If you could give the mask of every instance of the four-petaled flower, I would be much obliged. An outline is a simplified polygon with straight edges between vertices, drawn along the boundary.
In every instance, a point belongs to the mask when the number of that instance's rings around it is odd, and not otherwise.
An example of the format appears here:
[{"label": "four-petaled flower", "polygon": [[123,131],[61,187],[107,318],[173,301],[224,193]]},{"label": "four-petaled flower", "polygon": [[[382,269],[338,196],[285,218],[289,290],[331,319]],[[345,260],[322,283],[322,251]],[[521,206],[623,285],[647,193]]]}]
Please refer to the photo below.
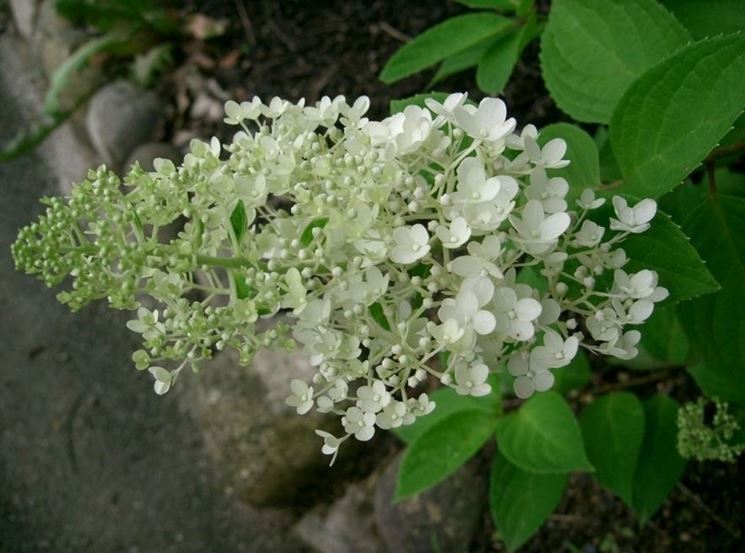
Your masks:
[{"label": "four-petaled flower", "polygon": [[394,262],[404,264],[410,264],[420,259],[428,254],[430,250],[428,233],[425,227],[420,224],[416,224],[410,227],[406,226],[397,228],[393,231],[393,238],[396,244],[391,250],[391,258]]}]

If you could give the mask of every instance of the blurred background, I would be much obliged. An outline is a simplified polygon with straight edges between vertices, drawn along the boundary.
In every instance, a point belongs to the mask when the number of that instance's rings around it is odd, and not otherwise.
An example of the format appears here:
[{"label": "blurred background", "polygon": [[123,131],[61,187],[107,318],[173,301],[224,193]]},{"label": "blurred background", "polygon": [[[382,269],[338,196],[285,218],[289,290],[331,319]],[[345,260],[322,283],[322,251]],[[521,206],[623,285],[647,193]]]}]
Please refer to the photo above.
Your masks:
[{"label": "blurred background", "polygon": [[[379,433],[373,442],[348,448],[330,470],[312,430],[325,422],[317,417],[299,417],[283,404],[289,379],[310,374],[303,357],[262,353],[250,369],[241,368],[230,354],[222,354],[197,378],[188,378],[164,398],[153,395],[150,380],[132,370],[130,358],[137,338],[125,329],[126,314],[113,312],[100,302],[74,315],[55,301],[55,292],[14,271],[9,249],[18,229],[41,212],[38,197],[68,192],[71,183],[102,162],[122,172],[136,161],[148,169],[157,156],[180,160],[191,138],[230,137],[233,132],[222,123],[224,101],[276,96],[313,103],[325,95],[370,96],[372,117],[385,117],[390,101],[427,90],[432,74],[420,73],[390,86],[377,78],[388,58],[413,35],[467,8],[452,1],[285,1],[191,0],[183,2],[148,0],[0,0],[0,272],[0,337],[0,552],[311,552],[334,553],[503,551],[485,508],[488,459],[477,458],[441,485],[413,500],[391,504],[395,475],[402,445],[393,437]],[[521,550],[613,553],[627,551],[744,551],[736,522],[742,518],[744,482],[737,465],[691,463],[683,482],[651,523],[641,530],[621,502],[583,475],[576,475],[564,500],[546,526]],[[532,43],[521,58],[503,94],[513,117],[539,126],[564,119],[544,89],[538,64],[538,44]],[[471,70],[445,78],[436,88],[481,97]],[[650,389],[667,383],[650,381]]]}]

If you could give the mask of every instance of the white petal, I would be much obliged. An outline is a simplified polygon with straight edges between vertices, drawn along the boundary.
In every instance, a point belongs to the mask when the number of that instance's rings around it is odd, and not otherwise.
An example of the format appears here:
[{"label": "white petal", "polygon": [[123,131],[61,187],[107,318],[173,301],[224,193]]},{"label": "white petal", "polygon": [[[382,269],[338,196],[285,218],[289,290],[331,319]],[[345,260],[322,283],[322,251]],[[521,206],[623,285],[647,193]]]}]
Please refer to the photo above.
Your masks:
[{"label": "white petal", "polygon": [[548,240],[553,240],[557,238],[566,231],[569,226],[571,221],[569,215],[564,212],[559,212],[551,215],[541,222],[540,229],[541,238]]},{"label": "white petal", "polygon": [[515,379],[513,386],[515,393],[518,398],[525,399],[533,395],[535,390],[535,386],[533,382],[529,377],[525,376],[520,376]]},{"label": "white petal", "polygon": [[524,322],[534,321],[541,314],[542,308],[541,304],[537,300],[530,298],[522,298],[515,303],[515,310],[517,315],[517,319]]},{"label": "white petal", "polygon": [[544,160],[549,163],[554,163],[560,161],[566,153],[567,145],[563,139],[559,138],[556,138],[551,140],[543,147],[542,152]]},{"label": "white petal", "polygon": [[485,335],[493,332],[496,326],[496,320],[493,314],[482,309],[475,314],[472,321],[474,330],[481,335]]},{"label": "white petal", "polygon": [[533,380],[534,382],[535,390],[541,392],[549,390],[553,386],[555,379],[553,374],[547,370],[543,370],[545,371],[540,371],[534,374]]}]

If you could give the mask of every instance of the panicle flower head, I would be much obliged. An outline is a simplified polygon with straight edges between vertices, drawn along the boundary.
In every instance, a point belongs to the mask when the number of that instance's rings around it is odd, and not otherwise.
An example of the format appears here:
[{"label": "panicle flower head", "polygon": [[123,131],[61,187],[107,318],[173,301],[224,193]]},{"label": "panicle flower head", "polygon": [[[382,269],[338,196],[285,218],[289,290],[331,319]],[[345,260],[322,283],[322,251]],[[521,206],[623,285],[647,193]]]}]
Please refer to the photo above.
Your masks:
[{"label": "panicle flower head", "polygon": [[[597,213],[605,199],[590,190],[578,191],[557,171],[569,164],[563,139],[541,140],[540,131],[530,124],[517,133],[503,101],[488,97],[475,106],[464,94],[452,94],[442,102],[427,100],[425,107],[411,106],[379,122],[367,119],[368,98],[325,97],[313,105],[279,99],[226,103],[225,123],[239,127],[231,143],[193,141],[181,165],[159,160],[153,173],[134,167],[123,181],[103,167],[91,172],[66,201],[48,198],[46,214],[21,232],[12,250],[19,269],[35,274],[52,287],[71,275],[73,285],[59,297],[75,309],[96,298],[106,298],[116,308],[138,309],[128,327],[142,336],[143,346],[133,357],[138,370],[149,370],[157,393],[167,393],[185,366],[197,368],[201,360],[226,347],[236,348],[245,364],[259,347],[302,347],[317,371],[310,383],[293,379],[287,403],[301,415],[315,409],[340,417],[340,433],[320,432],[323,453],[335,457],[345,439],[371,440],[376,430],[408,425],[437,407],[419,388],[428,380],[451,386],[457,393],[478,396],[494,393],[487,376],[502,365],[514,380],[514,392],[522,399],[553,386],[553,370],[568,365],[580,349],[624,359],[636,356],[640,326],[667,295],[654,270],[627,271],[622,242],[627,235],[647,230],[657,209],[652,199],[629,206],[623,198],[613,197],[614,218],[603,220]],[[282,321],[260,331],[257,322],[281,313]],[[156,309],[139,305],[143,293],[159,302]],[[171,240],[162,239],[182,221]]]}]

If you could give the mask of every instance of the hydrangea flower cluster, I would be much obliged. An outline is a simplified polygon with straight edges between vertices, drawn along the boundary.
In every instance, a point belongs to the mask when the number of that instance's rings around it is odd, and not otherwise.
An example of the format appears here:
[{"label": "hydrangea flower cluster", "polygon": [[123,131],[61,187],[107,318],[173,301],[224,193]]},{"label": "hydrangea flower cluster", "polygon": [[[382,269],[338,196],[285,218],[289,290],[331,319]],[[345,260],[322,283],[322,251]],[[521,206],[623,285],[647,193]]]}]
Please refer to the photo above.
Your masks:
[{"label": "hydrangea flower cluster", "polygon": [[[588,189],[569,202],[570,183],[552,172],[568,165],[565,142],[557,137],[540,146],[538,130],[530,124],[518,133],[501,100],[488,97],[475,106],[462,94],[452,94],[441,103],[432,99],[377,122],[366,118],[369,99],[324,98],[313,106],[280,100],[226,103],[226,123],[241,127],[231,143],[193,141],[180,167],[161,159],[150,174],[135,166],[123,181],[102,166],[75,188],[69,201],[47,199],[47,214],[21,232],[13,250],[18,267],[41,277],[50,287],[72,275],[72,288],[59,296],[74,309],[96,298],[107,298],[114,308],[138,309],[128,328],[141,334],[145,345],[132,356],[138,369],[150,371],[158,394],[167,392],[186,365],[196,370],[201,360],[226,347],[236,348],[246,364],[258,347],[301,345],[318,371],[311,383],[291,381],[288,402],[300,415],[314,409],[340,416],[342,433],[319,432],[325,454],[334,456],[345,439],[369,440],[377,430],[407,426],[436,407],[421,389],[432,378],[464,395],[481,396],[491,393],[488,374],[503,367],[514,379],[514,393],[522,399],[553,386],[553,370],[570,364],[579,348],[628,360],[637,354],[638,328],[667,294],[653,271],[625,272],[627,257],[620,245],[628,235],[646,231],[657,209],[653,199],[630,206],[620,196],[612,199],[614,214],[606,229],[595,215],[605,201]],[[294,324],[278,324],[259,333],[256,322],[284,311]],[[137,301],[143,291],[163,304],[152,311]],[[167,241],[166,228],[181,223],[179,235]]]}]

